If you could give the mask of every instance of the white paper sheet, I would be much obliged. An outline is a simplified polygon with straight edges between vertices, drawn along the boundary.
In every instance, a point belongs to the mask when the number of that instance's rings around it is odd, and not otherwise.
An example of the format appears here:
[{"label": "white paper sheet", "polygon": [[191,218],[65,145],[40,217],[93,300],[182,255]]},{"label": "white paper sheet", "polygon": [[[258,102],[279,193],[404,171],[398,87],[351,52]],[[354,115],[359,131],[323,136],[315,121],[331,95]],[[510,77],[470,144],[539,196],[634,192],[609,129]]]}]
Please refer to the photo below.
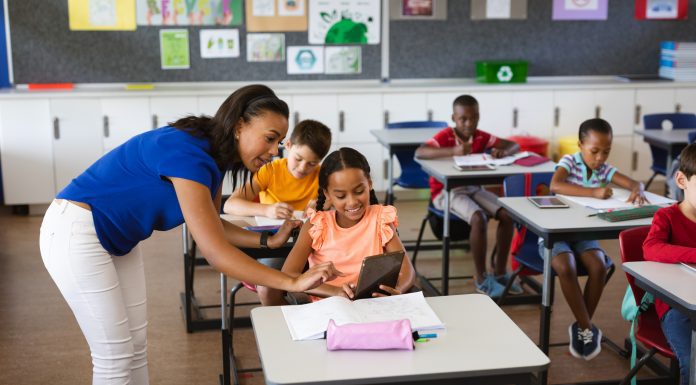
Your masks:
[{"label": "white paper sheet", "polygon": [[[256,226],[278,226],[282,225],[285,220],[281,219],[270,218],[263,216],[255,216]],[[303,218],[303,211],[295,210],[293,213],[293,219],[298,220],[306,221],[306,218]]]},{"label": "white paper sheet", "polygon": [[488,164],[497,166],[508,165],[512,164],[516,160],[530,156],[530,152],[525,151],[501,158],[495,158],[487,154],[472,154],[460,156],[453,156],[454,161],[457,166],[473,166],[486,165]]},{"label": "white paper sheet", "polygon": [[[563,195],[558,194],[565,199],[586,207],[599,210],[607,209],[628,208],[634,207],[634,205],[626,202],[626,201],[630,195],[630,191],[620,188],[612,188],[613,192],[613,196],[608,199],[602,199],[587,197],[583,197]],[[647,204],[660,205],[668,205],[677,202],[672,199],[657,195],[650,192],[644,192],[648,202]]]}]

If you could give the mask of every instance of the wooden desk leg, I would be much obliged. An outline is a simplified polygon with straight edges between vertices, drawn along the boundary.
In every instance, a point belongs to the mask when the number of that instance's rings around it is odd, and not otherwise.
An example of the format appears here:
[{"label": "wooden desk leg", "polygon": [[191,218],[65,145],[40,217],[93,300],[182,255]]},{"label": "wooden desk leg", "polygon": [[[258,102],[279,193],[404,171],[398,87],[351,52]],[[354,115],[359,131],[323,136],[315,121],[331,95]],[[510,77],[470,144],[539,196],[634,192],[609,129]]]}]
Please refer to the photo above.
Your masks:
[{"label": "wooden desk leg", "polygon": [[[541,351],[548,356],[549,350],[549,339],[550,331],[551,311],[552,285],[554,284],[553,277],[551,270],[551,248],[544,248],[544,260],[543,283],[542,299],[539,342]],[[548,371],[546,370],[539,374],[539,383],[543,385],[547,384]]]}]

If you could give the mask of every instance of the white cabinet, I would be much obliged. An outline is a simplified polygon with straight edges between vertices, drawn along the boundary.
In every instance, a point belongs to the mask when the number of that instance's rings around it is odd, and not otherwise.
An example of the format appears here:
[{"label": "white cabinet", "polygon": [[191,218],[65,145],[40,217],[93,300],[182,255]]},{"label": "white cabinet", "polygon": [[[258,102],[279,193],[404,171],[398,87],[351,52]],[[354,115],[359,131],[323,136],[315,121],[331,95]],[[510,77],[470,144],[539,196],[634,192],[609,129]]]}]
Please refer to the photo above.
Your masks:
[{"label": "white cabinet", "polygon": [[630,177],[632,176],[632,157],[630,156],[633,145],[633,138],[629,136],[615,136],[612,141],[611,153],[607,161],[607,163],[617,168],[619,172]]},{"label": "white cabinet", "polygon": [[132,137],[146,131],[152,127],[152,121],[150,115],[148,98],[144,97],[135,97],[131,98],[105,98],[101,100],[101,104],[103,117],[103,123],[102,128],[104,140],[104,151],[108,152],[126,141]]},{"label": "white cabinet", "polygon": [[512,92],[475,92],[470,94],[476,98],[479,104],[479,112],[480,116],[478,128],[499,137],[509,137],[512,133],[513,123]]},{"label": "white cabinet", "polygon": [[211,117],[214,116],[221,105],[226,99],[228,95],[216,95],[214,96],[202,96],[198,97],[198,110],[200,114],[206,115]]},{"label": "white cabinet", "polygon": [[431,93],[427,93],[426,100],[427,117],[432,119],[426,119],[428,120],[448,122],[448,125],[453,125],[452,117],[453,111],[453,102],[457,96],[462,95],[459,93],[453,93],[449,92],[445,93],[441,92],[435,92]]},{"label": "white cabinet", "polygon": [[425,93],[385,93],[383,97],[384,120],[382,123],[383,128],[388,122],[414,121],[423,121],[428,120],[428,115],[426,106],[427,100]]},{"label": "white cabinet", "polygon": [[553,130],[553,92],[549,91],[528,91],[526,92],[513,92],[511,101],[512,105],[512,135],[530,135],[542,138],[551,141]]},{"label": "white cabinet", "polygon": [[52,128],[50,118],[50,104],[48,99],[21,99],[19,100],[5,100],[0,103],[0,150],[3,179],[4,199],[6,204],[43,204],[51,201],[56,194],[54,181]]},{"label": "white cabinet", "polygon": [[573,136],[577,137],[579,127],[582,122],[595,116],[595,110],[594,93],[590,90],[575,90],[571,91],[554,91],[554,127],[553,141],[556,142],[560,137]]},{"label": "white cabinet", "polygon": [[636,167],[632,168],[631,177],[636,180],[646,182],[652,176],[653,172],[650,168],[652,164],[652,156],[650,148],[648,144],[644,142],[643,137],[639,135],[634,135],[632,138],[633,151],[632,156],[632,165]]},{"label": "white cabinet", "polygon": [[636,128],[641,129],[643,128],[643,116],[647,114],[662,113],[668,113],[675,112],[675,90],[671,89],[640,89],[636,91],[636,106],[634,123]]},{"label": "white cabinet", "polygon": [[690,113],[696,113],[696,89],[691,89],[686,88],[682,89],[677,89],[675,93],[675,97],[676,107],[679,112]]},{"label": "white cabinet", "polygon": [[103,142],[101,129],[102,121],[102,116],[100,112],[100,101],[96,99],[83,99],[54,99],[50,101],[50,110],[53,127],[52,137],[53,141],[53,165],[55,172],[55,189],[58,193],[74,178],[84,171],[103,154]]},{"label": "white cabinet", "polygon": [[333,139],[339,137],[338,129],[339,125],[338,101],[336,94],[320,95],[294,95],[292,98],[293,109],[291,112],[289,135],[292,131],[292,128],[301,120],[309,119],[316,120],[324,124],[331,129]]},{"label": "white cabinet", "polygon": [[[386,164],[384,160],[382,148],[381,144],[375,143],[364,143],[354,148],[366,157],[370,166],[370,173],[373,185],[373,189],[376,191],[384,191],[386,188]],[[379,200],[383,199],[382,197],[378,196]]]},{"label": "white cabinet", "polygon": [[198,102],[197,97],[150,97],[150,103],[151,129],[159,128],[189,115],[199,115]]},{"label": "white cabinet", "polygon": [[633,125],[635,102],[635,90],[603,90],[601,91],[595,91],[595,110],[593,116],[604,119],[610,123],[612,127],[614,136],[633,135]]},{"label": "white cabinet", "polygon": [[346,145],[360,143],[376,143],[376,139],[370,132],[370,130],[382,128],[382,97],[378,94],[359,95],[357,94],[342,94],[338,96],[339,121],[338,128],[338,135],[333,137],[334,141],[342,145]]}]

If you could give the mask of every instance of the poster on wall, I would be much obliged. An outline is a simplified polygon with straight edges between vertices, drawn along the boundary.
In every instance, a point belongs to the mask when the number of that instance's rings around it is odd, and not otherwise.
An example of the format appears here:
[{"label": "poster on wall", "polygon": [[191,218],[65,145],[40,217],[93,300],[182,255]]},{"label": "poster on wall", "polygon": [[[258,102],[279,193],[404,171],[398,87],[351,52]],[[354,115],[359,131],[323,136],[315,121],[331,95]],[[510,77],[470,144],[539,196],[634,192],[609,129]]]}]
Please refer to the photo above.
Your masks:
[{"label": "poster on wall", "polygon": [[325,48],[325,74],[360,74],[362,70],[362,58],[361,53],[362,47],[358,46],[329,46]]},{"label": "poster on wall", "polygon": [[239,29],[202,29],[200,32],[200,50],[202,58],[231,58],[240,56],[239,39]]},{"label": "poster on wall", "polygon": [[287,73],[291,75],[296,74],[320,74],[324,72],[324,46],[289,46],[287,49]]},{"label": "poster on wall", "polygon": [[310,44],[380,44],[381,19],[381,2],[369,0],[309,0],[309,35],[308,39]]},{"label": "poster on wall", "polygon": [[389,0],[390,20],[447,20],[447,0]]},{"label": "poster on wall", "polygon": [[606,20],[608,15],[608,0],[553,0],[553,5],[552,20]]},{"label": "poster on wall", "polygon": [[635,0],[635,18],[639,20],[682,20],[687,18],[688,4],[688,0]]},{"label": "poster on wall", "polygon": [[307,31],[307,5],[305,0],[246,0],[247,32],[274,32]]},{"label": "poster on wall", "polygon": [[215,25],[224,26],[239,26],[243,23],[242,0],[135,0],[137,11],[137,24],[143,26],[185,26],[194,25],[211,26]]},{"label": "poster on wall", "polygon": [[527,19],[527,0],[471,0],[471,20],[492,20]]},{"label": "poster on wall", "polygon": [[125,30],[132,31],[136,29],[135,16],[135,7],[133,1],[125,0],[68,0],[69,29],[74,31]]},{"label": "poster on wall", "polygon": [[184,29],[163,29],[159,31],[160,41],[161,68],[164,70],[171,69],[186,69],[190,68],[189,44],[188,30]]},{"label": "poster on wall", "polygon": [[277,62],[285,60],[285,35],[281,33],[249,33],[247,36],[247,61],[252,62]]}]

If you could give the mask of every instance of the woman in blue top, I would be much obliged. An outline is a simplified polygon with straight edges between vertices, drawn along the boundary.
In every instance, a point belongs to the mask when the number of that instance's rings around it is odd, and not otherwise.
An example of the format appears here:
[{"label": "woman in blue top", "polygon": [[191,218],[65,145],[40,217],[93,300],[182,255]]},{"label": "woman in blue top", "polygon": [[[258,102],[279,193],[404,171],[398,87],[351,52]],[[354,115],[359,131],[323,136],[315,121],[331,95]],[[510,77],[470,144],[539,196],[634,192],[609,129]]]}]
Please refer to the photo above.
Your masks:
[{"label": "woman in blue top", "polygon": [[278,146],[288,130],[288,106],[266,86],[250,85],[239,89],[228,97],[213,117],[186,117],[159,129],[135,136],[97,161],[59,193],[45,214],[40,233],[40,248],[44,264],[71,308],[90,347],[93,364],[93,384],[147,384],[146,328],[147,324],[145,278],[139,242],[149,237],[154,230],[168,230],[186,222],[202,253],[213,267],[235,279],[288,291],[306,291],[340,274],[330,263],[315,266],[300,276],[292,277],[258,263],[235,247],[280,247],[299,223],[286,222],[274,236],[246,231],[219,218],[223,175],[228,171],[245,179],[278,154]]}]

